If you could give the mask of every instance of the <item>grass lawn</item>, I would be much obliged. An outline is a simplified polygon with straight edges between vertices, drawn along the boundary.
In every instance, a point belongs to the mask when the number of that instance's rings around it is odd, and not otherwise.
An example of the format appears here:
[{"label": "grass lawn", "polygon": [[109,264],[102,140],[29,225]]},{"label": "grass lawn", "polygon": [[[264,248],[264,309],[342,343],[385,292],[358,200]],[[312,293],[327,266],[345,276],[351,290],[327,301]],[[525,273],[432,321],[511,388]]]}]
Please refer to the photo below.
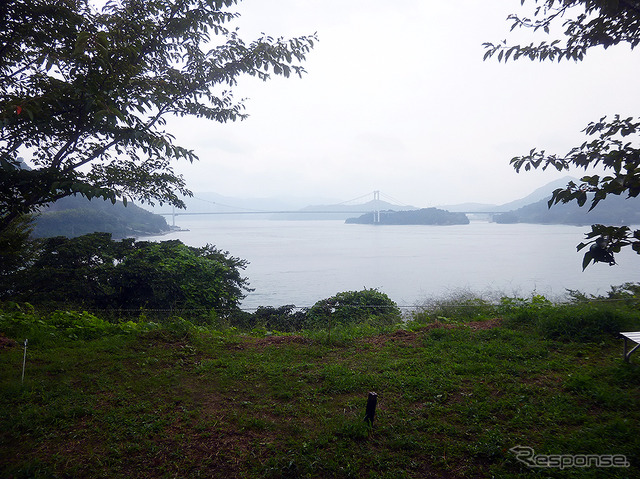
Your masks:
[{"label": "grass lawn", "polygon": [[[640,477],[640,352],[627,364],[622,359],[622,341],[611,336],[599,342],[579,343],[547,340],[527,329],[504,326],[499,319],[461,324],[435,323],[411,330],[387,329],[384,333],[350,334],[333,331],[331,340],[319,334],[261,336],[228,331],[161,329],[148,332],[86,340],[64,340],[28,345],[25,379],[21,384],[23,343],[6,344],[0,351],[0,476],[4,478],[79,478],[316,477],[357,478],[486,477]],[[564,454],[624,455],[630,467],[585,467],[545,468],[528,466],[509,449],[519,446],[531,447],[537,455]],[[378,404],[373,428],[363,421],[368,392],[377,392]]]}]

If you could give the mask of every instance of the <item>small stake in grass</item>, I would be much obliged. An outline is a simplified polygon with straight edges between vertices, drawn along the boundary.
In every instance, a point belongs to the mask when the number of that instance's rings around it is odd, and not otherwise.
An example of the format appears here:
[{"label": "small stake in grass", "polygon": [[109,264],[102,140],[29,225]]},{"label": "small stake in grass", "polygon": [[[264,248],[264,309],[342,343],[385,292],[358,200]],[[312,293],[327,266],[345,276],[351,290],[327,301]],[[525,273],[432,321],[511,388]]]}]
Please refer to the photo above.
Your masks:
[{"label": "small stake in grass", "polygon": [[370,426],[373,426],[374,419],[377,402],[377,393],[373,392],[369,392],[368,397],[367,403],[366,407],[365,420]]},{"label": "small stake in grass", "polygon": [[28,339],[25,339],[24,344],[23,366],[22,371],[22,384],[24,383],[24,379],[26,362],[26,356]]}]

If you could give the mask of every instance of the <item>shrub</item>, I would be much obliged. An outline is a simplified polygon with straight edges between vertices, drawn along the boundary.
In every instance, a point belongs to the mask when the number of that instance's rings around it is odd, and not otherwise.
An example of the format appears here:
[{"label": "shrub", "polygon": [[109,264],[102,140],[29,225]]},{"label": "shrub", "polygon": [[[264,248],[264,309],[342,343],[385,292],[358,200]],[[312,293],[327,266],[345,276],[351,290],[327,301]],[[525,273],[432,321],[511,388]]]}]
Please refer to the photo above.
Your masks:
[{"label": "shrub", "polygon": [[0,310],[0,333],[19,341],[28,340],[30,344],[46,344],[52,341],[67,340],[89,340],[109,336],[145,332],[159,327],[155,323],[140,321],[136,323],[132,321],[116,324],[106,321],[88,312],[66,311],[59,310],[46,314],[38,314],[30,304],[5,303]]},{"label": "shrub", "polygon": [[570,303],[554,308],[537,320],[537,330],[546,337],[566,341],[572,340],[585,342],[601,340],[604,336],[640,328],[640,283],[625,283],[618,286],[612,286],[607,296],[601,296],[587,295],[575,290],[568,290]]},{"label": "shrub", "polygon": [[542,295],[534,294],[529,298],[521,298],[517,297],[513,298],[505,297],[501,298],[498,310],[505,320],[505,323],[512,326],[519,325],[535,325],[541,317],[545,316],[554,306],[552,302]]},{"label": "shrub", "polygon": [[602,340],[606,335],[614,335],[640,322],[637,313],[616,308],[615,306],[604,304],[598,305],[592,304],[586,304],[560,305],[548,310],[545,314],[540,316],[535,327],[543,337],[563,341],[589,342]]},{"label": "shrub", "polygon": [[285,332],[299,331],[303,329],[306,321],[306,313],[303,311],[296,311],[295,305],[287,305],[276,308],[272,307],[260,307],[254,312],[253,317],[254,323],[253,327],[262,327],[268,330],[275,330]]},{"label": "shrub", "polygon": [[393,324],[401,321],[401,314],[397,304],[390,299],[386,294],[373,289],[364,289],[360,291],[350,291],[338,293],[334,296],[316,302],[308,311],[306,321],[306,328],[317,329],[342,325],[366,323],[380,326]]},{"label": "shrub", "polygon": [[[618,287],[613,287],[608,298],[588,296],[578,291],[568,290],[569,303],[555,305],[541,295],[533,295],[530,299],[514,298],[502,298],[500,308],[505,320],[504,325],[531,328],[545,338],[558,340],[583,342],[600,341],[608,335],[614,335],[625,330],[637,329],[640,325],[640,313],[635,306],[632,288],[628,284]],[[613,295],[620,295],[621,301],[611,301]]]},{"label": "shrub", "polygon": [[632,283],[628,282],[618,286],[612,286],[608,294],[608,298],[614,300],[620,300],[628,306],[638,308],[640,305],[640,283]]},{"label": "shrub", "polygon": [[69,339],[94,339],[111,334],[119,329],[116,325],[106,322],[99,318],[87,312],[63,311],[54,311],[43,321],[47,324]]},{"label": "shrub", "polygon": [[252,313],[240,310],[233,312],[226,320],[226,324],[219,322],[215,326],[221,329],[227,326],[232,326],[244,330],[252,330],[257,328],[265,330],[274,330],[282,332],[290,332],[303,330],[305,326],[306,316],[306,312],[303,310],[296,311],[295,305],[285,305],[280,307],[264,306],[258,307],[256,311]]},{"label": "shrub", "polygon": [[21,342],[28,339],[31,344],[37,344],[47,340],[51,335],[55,333],[55,329],[43,321],[33,312],[33,308],[27,304],[8,303],[3,305],[3,309],[0,312],[0,333],[8,337]]}]

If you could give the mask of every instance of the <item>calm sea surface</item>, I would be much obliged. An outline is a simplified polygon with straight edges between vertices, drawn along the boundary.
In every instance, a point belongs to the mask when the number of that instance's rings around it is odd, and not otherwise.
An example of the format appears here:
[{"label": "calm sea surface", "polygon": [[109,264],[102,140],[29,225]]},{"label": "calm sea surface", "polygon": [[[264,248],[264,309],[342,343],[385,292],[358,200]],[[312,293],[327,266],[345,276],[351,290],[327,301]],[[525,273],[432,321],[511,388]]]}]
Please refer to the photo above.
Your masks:
[{"label": "calm sea surface", "polygon": [[640,280],[639,257],[632,251],[626,251],[616,256],[620,265],[610,266],[600,263],[581,271],[582,253],[577,253],[575,248],[590,228],[559,225],[503,225],[485,222],[456,226],[394,226],[348,225],[341,221],[278,221],[259,219],[222,220],[209,217],[182,217],[177,220],[178,226],[190,230],[147,239],[156,240],[179,239],[189,246],[202,246],[208,243],[250,262],[245,272],[254,291],[241,304],[245,308],[291,304],[301,307],[311,306],[317,301],[343,291],[375,288],[387,294],[401,306],[415,306],[430,298],[445,296],[464,288],[480,294],[530,295],[533,291],[558,300],[570,289],[592,294],[605,294],[611,285]]}]

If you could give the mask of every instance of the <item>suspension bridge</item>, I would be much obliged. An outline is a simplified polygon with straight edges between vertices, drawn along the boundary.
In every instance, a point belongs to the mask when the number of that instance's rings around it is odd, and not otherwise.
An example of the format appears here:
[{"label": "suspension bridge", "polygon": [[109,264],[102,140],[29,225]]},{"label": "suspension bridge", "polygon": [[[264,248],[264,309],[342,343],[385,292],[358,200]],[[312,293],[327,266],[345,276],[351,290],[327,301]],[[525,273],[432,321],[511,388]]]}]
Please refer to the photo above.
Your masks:
[{"label": "suspension bridge", "polygon": [[409,205],[404,204],[398,200],[377,190],[343,202],[327,205],[321,205],[316,208],[312,208],[293,210],[265,210],[235,206],[196,197],[191,198],[211,205],[211,209],[206,211],[176,211],[174,207],[173,212],[158,213],[162,216],[171,216],[173,225],[175,226],[175,218],[179,216],[200,215],[253,215],[268,214],[272,215],[283,214],[311,214],[358,214],[373,213],[374,217],[374,223],[379,223],[381,209],[387,209],[390,205],[412,209],[416,208]]}]

